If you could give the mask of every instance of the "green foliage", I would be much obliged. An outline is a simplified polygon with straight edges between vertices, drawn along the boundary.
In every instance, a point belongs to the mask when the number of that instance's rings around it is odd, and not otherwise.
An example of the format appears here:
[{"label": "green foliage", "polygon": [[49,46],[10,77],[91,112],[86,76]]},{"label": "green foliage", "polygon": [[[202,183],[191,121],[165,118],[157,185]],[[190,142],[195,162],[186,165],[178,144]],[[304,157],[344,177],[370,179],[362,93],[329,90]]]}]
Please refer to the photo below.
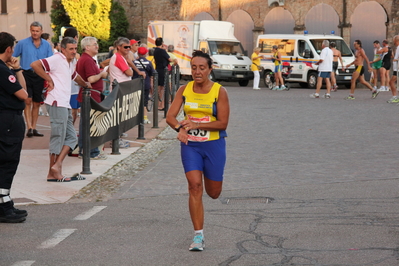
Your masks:
[{"label": "green foliage", "polygon": [[65,10],[63,4],[62,6],[61,0],[53,0],[52,4],[50,17],[51,19],[51,26],[52,28],[54,33],[54,37],[52,38],[52,42],[57,42],[59,41],[59,37],[61,33],[61,28],[65,26],[70,28],[70,19]]},{"label": "green foliage", "polygon": [[[129,24],[126,16],[125,9],[117,2],[113,2],[112,5],[110,14],[111,28],[110,36],[109,40],[98,40],[99,46],[99,52],[108,52],[108,48],[113,45],[113,43],[118,37],[122,36],[126,36]],[[53,0],[52,5],[51,14],[50,14],[53,32],[54,32],[54,36],[52,39],[53,42],[58,42],[62,26],[71,27],[70,22],[70,18],[60,0]],[[94,5],[90,7],[93,13],[97,7]]]},{"label": "green foliage", "polygon": [[117,2],[113,2],[112,5],[110,14],[111,26],[110,39],[108,40],[99,40],[99,51],[102,52],[108,52],[108,48],[113,45],[113,43],[117,38],[122,36],[126,36],[129,24],[126,16],[125,9]]}]

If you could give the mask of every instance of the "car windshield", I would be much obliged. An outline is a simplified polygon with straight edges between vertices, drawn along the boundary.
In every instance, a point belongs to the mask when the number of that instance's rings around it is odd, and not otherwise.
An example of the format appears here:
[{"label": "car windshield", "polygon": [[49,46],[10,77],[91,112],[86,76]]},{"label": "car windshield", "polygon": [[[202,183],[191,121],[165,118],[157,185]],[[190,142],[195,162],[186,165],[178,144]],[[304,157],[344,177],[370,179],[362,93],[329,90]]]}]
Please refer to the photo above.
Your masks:
[{"label": "car windshield", "polygon": [[237,54],[244,55],[243,48],[240,42],[224,41],[208,41],[211,54],[212,55],[219,55],[217,54],[226,55],[239,55]]},{"label": "car windshield", "polygon": [[[344,57],[352,57],[353,55],[352,51],[350,49],[344,41],[345,40],[339,39],[328,39],[330,43],[333,42],[336,44],[336,49],[340,51],[343,58]],[[311,42],[314,47],[314,48],[318,54],[320,54],[322,49],[322,45],[323,39],[311,39]]]}]

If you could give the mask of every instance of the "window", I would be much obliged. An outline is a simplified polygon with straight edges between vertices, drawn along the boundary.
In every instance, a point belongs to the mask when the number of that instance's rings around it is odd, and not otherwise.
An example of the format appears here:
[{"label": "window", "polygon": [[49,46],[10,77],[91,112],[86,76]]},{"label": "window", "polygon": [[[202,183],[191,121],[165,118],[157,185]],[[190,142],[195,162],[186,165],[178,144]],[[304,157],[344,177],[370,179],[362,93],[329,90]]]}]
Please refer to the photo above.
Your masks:
[{"label": "window", "polygon": [[309,45],[305,40],[299,40],[298,43],[298,52],[299,56],[303,57],[304,58],[314,58],[313,54]]},{"label": "window", "polygon": [[272,47],[277,44],[279,52],[283,56],[293,56],[294,52],[295,44],[295,40],[281,39],[260,39],[259,42],[259,46],[261,49],[261,53],[272,53]]},{"label": "window", "polygon": [[7,14],[7,0],[1,0],[1,14]]},{"label": "window", "polygon": [[33,9],[33,0],[27,0],[27,13],[33,13],[34,12]]},{"label": "window", "polygon": [[46,1],[47,0],[40,0],[40,11],[41,13],[45,13],[47,12]]}]

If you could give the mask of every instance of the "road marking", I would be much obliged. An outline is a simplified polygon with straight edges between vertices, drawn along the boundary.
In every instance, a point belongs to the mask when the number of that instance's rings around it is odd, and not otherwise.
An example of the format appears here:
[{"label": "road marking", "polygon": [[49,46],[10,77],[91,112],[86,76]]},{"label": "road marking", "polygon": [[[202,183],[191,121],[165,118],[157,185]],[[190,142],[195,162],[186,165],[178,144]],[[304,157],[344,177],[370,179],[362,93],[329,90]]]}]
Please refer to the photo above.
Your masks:
[{"label": "road marking", "polygon": [[79,215],[74,218],[73,220],[86,220],[93,216],[94,215],[107,207],[108,206],[94,206],[94,207],[86,212]]},{"label": "road marking", "polygon": [[36,262],[34,261],[19,261],[15,263],[10,266],[30,266],[34,263]]},{"label": "road marking", "polygon": [[38,246],[38,248],[43,249],[52,248],[56,246],[58,244],[65,239],[75,231],[78,229],[60,229],[49,239],[45,241]]}]

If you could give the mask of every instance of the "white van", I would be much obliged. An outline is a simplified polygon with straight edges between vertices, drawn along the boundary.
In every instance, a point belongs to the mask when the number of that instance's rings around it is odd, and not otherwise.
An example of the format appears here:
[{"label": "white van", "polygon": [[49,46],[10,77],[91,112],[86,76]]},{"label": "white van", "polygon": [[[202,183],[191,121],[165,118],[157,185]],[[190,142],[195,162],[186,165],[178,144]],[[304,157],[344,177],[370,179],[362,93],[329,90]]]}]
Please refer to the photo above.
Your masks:
[{"label": "white van", "polygon": [[[322,49],[322,44],[323,40],[329,40],[330,42],[335,42],[336,48],[341,52],[344,66],[353,62],[355,58],[352,51],[342,38],[338,36],[332,35],[284,34],[266,34],[258,36],[257,43],[261,50],[260,54],[265,56],[266,59],[261,59],[261,64],[265,70],[263,77],[267,78],[268,73],[274,71],[274,64],[271,59],[269,59],[272,54],[272,46],[277,45],[282,58],[283,62],[288,62],[293,68],[287,82],[298,82],[303,87],[315,88],[317,80],[317,65],[313,65],[319,61],[319,57]],[[342,84],[349,88],[350,88],[351,78],[355,68],[352,66],[344,71],[342,71],[342,67],[339,61],[338,69],[336,73],[337,84]]]},{"label": "white van", "polygon": [[190,64],[191,56],[194,50],[201,50],[209,54],[213,61],[213,69],[211,75],[212,81],[229,81],[238,82],[240,86],[246,86],[253,77],[253,73],[250,69],[252,62],[250,58],[244,55],[243,47],[240,42],[234,35],[234,24],[224,21],[212,21],[204,20],[202,21],[150,21],[148,28],[147,43],[148,47],[154,47],[156,38],[162,37],[166,45],[173,44],[175,48],[174,54],[176,55],[180,68],[181,74],[183,78],[191,78],[191,68]]}]

